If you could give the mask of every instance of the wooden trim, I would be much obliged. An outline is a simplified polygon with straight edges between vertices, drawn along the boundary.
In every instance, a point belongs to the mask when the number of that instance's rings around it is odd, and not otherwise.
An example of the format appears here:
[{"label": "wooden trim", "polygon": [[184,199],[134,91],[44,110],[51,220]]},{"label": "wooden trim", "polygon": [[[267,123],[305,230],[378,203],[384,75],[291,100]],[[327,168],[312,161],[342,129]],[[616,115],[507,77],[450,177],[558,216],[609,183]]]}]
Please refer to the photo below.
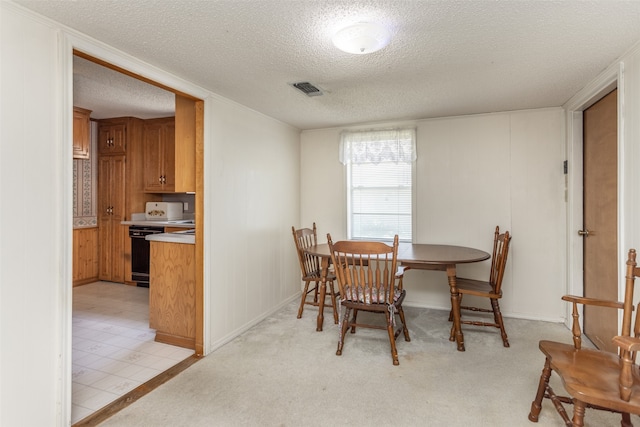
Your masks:
[{"label": "wooden trim", "polygon": [[194,100],[198,100],[199,99],[188,94],[162,84],[138,74],[117,66],[113,64],[97,58],[81,51],[73,48],[73,55],[80,57],[105,67],[117,71],[121,73],[145,82],[152,85],[168,91],[180,96]]},{"label": "wooden trim", "polygon": [[198,99],[195,103],[195,144],[196,152],[195,159],[196,181],[196,193],[195,198],[196,210],[196,228],[195,261],[196,272],[195,283],[195,350],[197,355],[204,355],[204,277],[204,230],[205,226],[204,215],[204,193],[205,189],[204,170],[204,102]]},{"label": "wooden trim", "polygon": [[106,406],[74,424],[73,427],[83,427],[96,426],[136,401],[147,394],[176,376],[200,360],[201,357],[194,355],[163,372]]},{"label": "wooden trim", "polygon": [[175,335],[163,332],[157,331],[155,337],[155,341],[163,343],[181,347],[190,349],[194,349],[195,345],[195,339]]},{"label": "wooden trim", "polygon": [[196,162],[195,136],[196,132],[196,113],[195,103],[193,99],[176,95],[175,100],[175,144],[174,148],[175,188],[176,192],[190,192],[196,190],[196,178],[195,174]]}]

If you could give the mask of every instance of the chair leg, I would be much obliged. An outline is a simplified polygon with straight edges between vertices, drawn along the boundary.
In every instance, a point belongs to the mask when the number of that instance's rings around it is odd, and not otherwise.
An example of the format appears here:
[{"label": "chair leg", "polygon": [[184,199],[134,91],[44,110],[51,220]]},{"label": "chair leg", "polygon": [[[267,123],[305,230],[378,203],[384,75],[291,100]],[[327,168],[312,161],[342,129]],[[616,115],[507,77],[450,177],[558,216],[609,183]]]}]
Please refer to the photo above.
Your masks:
[{"label": "chair leg", "polygon": [[575,398],[573,402],[574,408],[572,423],[572,427],[584,427],[584,418],[586,407],[586,403],[581,401]]},{"label": "chair leg", "polygon": [[399,307],[398,308],[398,313],[400,317],[403,327],[403,331],[404,337],[407,342],[411,341],[409,334],[408,327],[407,329],[404,312],[402,306],[401,306]]},{"label": "chair leg", "polygon": [[334,321],[335,325],[339,323],[339,317],[337,309],[337,304],[333,281],[329,282],[327,283],[329,283],[329,287],[332,305]]},{"label": "chair leg", "polygon": [[351,333],[355,333],[356,332],[356,328],[355,323],[356,323],[358,310],[357,309],[353,309],[353,316],[351,322]]},{"label": "chair leg", "polygon": [[547,389],[551,373],[550,361],[547,359],[545,359],[545,363],[540,377],[539,384],[535,398],[531,405],[530,412],[528,416],[528,419],[533,422],[538,422],[538,417],[541,411],[542,407],[542,400],[544,397],[546,389]]},{"label": "chair leg", "polygon": [[628,413],[622,413],[621,427],[633,427],[633,425],[631,422],[630,414]]},{"label": "chair leg", "polygon": [[491,303],[493,311],[495,323],[499,326],[504,347],[510,347],[506,331],[505,330],[503,319],[500,309],[498,299],[491,299]]},{"label": "chair leg", "polygon": [[315,282],[314,293],[314,304],[317,304],[319,300],[319,296],[320,282],[318,281]]},{"label": "chair leg", "polygon": [[343,347],[345,335],[349,325],[348,319],[350,314],[351,308],[345,308],[342,317],[342,324],[340,325],[339,338],[338,347],[335,355],[341,355]]},{"label": "chair leg", "polygon": [[298,312],[297,318],[300,319],[302,316],[306,299],[308,293],[308,289],[311,282],[307,281],[306,280],[304,289],[302,293],[301,300]]},{"label": "chair leg", "polygon": [[393,365],[399,365],[398,355],[395,340],[395,334],[393,326],[393,319],[394,313],[391,311],[386,315],[387,319],[387,327],[390,343],[391,350],[391,354],[393,361]]}]

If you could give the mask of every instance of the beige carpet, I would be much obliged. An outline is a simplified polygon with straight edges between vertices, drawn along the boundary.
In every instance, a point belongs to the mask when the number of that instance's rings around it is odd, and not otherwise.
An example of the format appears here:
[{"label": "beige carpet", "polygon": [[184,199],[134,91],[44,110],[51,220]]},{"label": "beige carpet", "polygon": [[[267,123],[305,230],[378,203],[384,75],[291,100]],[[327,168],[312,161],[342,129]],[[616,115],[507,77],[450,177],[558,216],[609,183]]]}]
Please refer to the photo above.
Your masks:
[{"label": "beige carpet", "polygon": [[[315,332],[315,308],[306,308],[302,319],[296,319],[297,303],[292,303],[103,423],[102,426],[348,426],[535,426],[527,418],[544,360],[536,344],[541,338],[571,342],[571,334],[565,325],[514,319],[505,319],[511,347],[504,349],[497,329],[464,326],[466,352],[458,352],[449,340],[448,312],[405,307],[412,342],[405,342],[401,335],[398,341],[400,366],[393,366],[386,331],[360,329],[355,335],[347,334],[342,356],[336,356],[337,331],[329,311],[323,332]],[[619,415],[587,409],[586,426],[619,426]],[[561,426],[565,425],[546,399],[538,426]],[[561,385],[553,381],[555,391],[561,390]]]}]

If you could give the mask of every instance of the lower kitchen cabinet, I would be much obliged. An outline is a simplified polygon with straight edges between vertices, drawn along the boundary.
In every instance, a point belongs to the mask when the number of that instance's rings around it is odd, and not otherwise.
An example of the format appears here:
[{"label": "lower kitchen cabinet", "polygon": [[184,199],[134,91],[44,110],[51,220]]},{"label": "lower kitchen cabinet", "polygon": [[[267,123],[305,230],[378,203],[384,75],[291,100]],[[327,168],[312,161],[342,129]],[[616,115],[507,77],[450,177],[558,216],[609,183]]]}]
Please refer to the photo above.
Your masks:
[{"label": "lower kitchen cabinet", "polygon": [[149,318],[151,328],[156,330],[156,341],[187,348],[195,349],[195,307],[196,303],[195,290],[195,244],[150,241],[150,250]]},{"label": "lower kitchen cabinet", "polygon": [[89,283],[98,280],[98,228],[79,228],[73,230],[73,286],[77,286]]}]

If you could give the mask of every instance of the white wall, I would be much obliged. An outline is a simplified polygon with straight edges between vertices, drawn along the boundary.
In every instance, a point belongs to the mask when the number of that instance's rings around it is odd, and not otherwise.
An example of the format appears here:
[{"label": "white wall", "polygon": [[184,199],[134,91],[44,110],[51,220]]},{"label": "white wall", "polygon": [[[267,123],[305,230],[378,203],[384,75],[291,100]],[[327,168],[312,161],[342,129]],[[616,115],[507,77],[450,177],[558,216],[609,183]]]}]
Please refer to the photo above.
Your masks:
[{"label": "white wall", "polygon": [[[450,244],[476,247],[491,252],[495,225],[511,232],[513,239],[504,284],[503,313],[509,316],[559,321],[565,316],[559,299],[565,288],[565,179],[563,173],[563,162],[565,154],[563,109],[558,108],[425,120],[408,123],[380,123],[379,127],[398,125],[416,126],[418,159],[416,163],[416,226],[413,242]],[[316,222],[324,242],[329,231],[334,239],[346,237],[346,198],[343,166],[338,162],[338,144],[340,128],[302,132],[301,168],[302,174],[301,220],[304,225]],[[405,277],[408,305],[447,309],[451,306],[446,277],[442,272],[412,271]],[[458,267],[459,274],[479,278],[488,278],[489,261],[482,263]],[[376,128],[369,123],[366,128]]]},{"label": "white wall", "polygon": [[0,426],[44,426],[61,424],[61,404],[65,391],[61,379],[63,352],[70,349],[70,343],[61,340],[70,322],[60,316],[62,307],[70,294],[70,283],[65,283],[63,278],[69,275],[70,264],[71,215],[62,215],[71,209],[71,148],[61,144],[62,116],[58,107],[62,90],[59,78],[56,29],[6,7],[3,1],[0,5],[0,135]]},{"label": "white wall", "polygon": [[220,346],[292,299],[298,298],[300,290],[299,268],[290,229],[299,222],[299,131],[233,103],[222,100],[212,100],[207,116],[211,131],[209,153],[211,164],[205,184],[211,197],[207,213],[212,239],[210,248],[204,248],[211,266],[210,275],[211,293],[208,298],[210,306],[211,349]]},{"label": "white wall", "polygon": [[103,44],[24,10],[10,2],[0,2],[1,91],[0,210],[0,426],[63,426],[69,424],[71,400],[71,241],[72,237],[71,68],[71,51],[74,47],[126,69],[205,100],[205,308],[205,351],[209,352],[299,295],[300,289],[299,268],[289,228],[299,222],[299,132],[291,127],[210,93]]}]

